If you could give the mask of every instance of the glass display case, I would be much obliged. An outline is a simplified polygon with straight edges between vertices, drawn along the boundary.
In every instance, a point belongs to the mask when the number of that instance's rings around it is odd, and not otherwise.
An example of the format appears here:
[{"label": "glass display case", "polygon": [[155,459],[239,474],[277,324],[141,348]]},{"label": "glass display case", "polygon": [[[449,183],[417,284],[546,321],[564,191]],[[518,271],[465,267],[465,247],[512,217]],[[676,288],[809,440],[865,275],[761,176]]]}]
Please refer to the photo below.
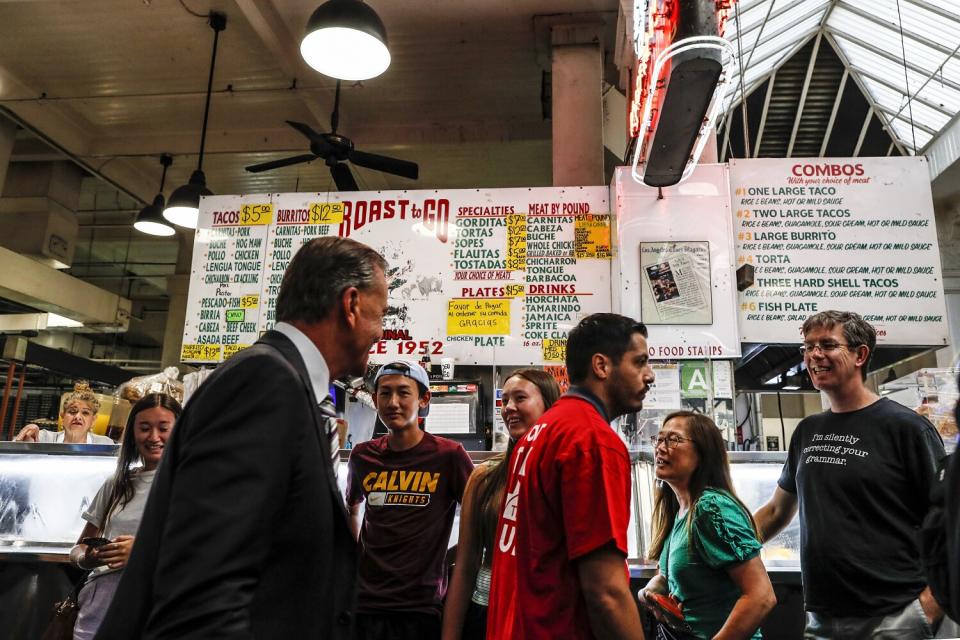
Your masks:
[{"label": "glass display case", "polygon": [[[774,493],[787,452],[728,452],[731,468],[731,474],[736,492],[752,513],[765,503]],[[630,563],[644,564],[650,542],[650,537],[655,477],[655,466],[653,449],[648,445],[635,454],[633,474],[633,510],[630,533]],[[764,545],[761,556],[768,570],[799,571],[800,563],[800,535],[798,518],[794,518],[790,525],[777,536]],[[633,521],[642,523],[638,528]]]},{"label": "glass display case", "polygon": [[927,417],[941,434],[947,454],[953,453],[957,448],[958,430],[954,412],[958,398],[957,377],[959,370],[955,368],[925,368],[880,385],[881,394]]},{"label": "glass display case", "polygon": [[49,444],[2,442],[0,446],[0,559],[40,559],[66,562],[70,548],[74,545],[85,524],[81,516],[102,484],[115,471],[117,445]]}]

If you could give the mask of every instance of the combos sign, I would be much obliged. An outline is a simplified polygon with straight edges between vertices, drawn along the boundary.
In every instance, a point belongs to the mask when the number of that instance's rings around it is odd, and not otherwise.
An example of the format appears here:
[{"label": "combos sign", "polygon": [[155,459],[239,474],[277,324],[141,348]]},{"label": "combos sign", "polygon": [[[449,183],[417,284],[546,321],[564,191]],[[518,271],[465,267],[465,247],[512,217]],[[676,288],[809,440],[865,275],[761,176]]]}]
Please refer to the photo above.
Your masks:
[{"label": "combos sign", "polygon": [[948,336],[939,252],[926,159],[903,158],[732,160],[730,166],[737,252],[739,325],[743,342],[772,343],[799,343],[802,323],[809,315],[826,310],[857,311],[878,330],[878,343],[917,346],[945,346]]},{"label": "combos sign", "polygon": [[350,237],[377,249],[388,261],[389,308],[385,317],[383,339],[371,350],[371,361],[384,362],[397,358],[450,357],[458,364],[528,364],[563,363],[566,334],[585,314],[610,310],[610,228],[606,187],[587,188],[419,191],[336,194],[295,194],[208,197],[203,200],[195,244],[181,361],[188,362],[219,362],[252,343],[275,323],[274,308],[286,266],[303,243],[320,236]]}]

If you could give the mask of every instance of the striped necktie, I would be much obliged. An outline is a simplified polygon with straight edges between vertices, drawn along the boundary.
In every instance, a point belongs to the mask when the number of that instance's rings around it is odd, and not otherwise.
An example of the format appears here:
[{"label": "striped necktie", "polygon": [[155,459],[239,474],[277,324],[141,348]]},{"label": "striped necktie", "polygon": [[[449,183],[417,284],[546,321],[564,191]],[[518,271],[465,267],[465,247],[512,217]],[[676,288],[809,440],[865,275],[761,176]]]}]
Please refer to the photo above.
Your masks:
[{"label": "striped necktie", "polygon": [[329,394],[319,404],[319,408],[325,419],[325,425],[329,442],[331,455],[331,461],[335,476],[336,475],[339,463],[339,439],[337,418],[334,401]]}]

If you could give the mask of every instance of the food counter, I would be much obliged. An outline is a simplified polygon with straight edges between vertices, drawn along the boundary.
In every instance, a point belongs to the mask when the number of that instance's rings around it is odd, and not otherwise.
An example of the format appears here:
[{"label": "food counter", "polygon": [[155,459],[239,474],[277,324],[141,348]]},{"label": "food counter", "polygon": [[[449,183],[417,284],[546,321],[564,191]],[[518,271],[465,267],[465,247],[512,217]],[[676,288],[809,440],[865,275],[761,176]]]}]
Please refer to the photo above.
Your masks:
[{"label": "food counter", "polygon": [[69,565],[68,555],[84,526],[81,516],[103,482],[115,470],[117,449],[116,445],[51,444],[0,442],[0,620],[4,620],[4,638],[38,638],[49,621],[54,603],[65,596],[83,573]]}]

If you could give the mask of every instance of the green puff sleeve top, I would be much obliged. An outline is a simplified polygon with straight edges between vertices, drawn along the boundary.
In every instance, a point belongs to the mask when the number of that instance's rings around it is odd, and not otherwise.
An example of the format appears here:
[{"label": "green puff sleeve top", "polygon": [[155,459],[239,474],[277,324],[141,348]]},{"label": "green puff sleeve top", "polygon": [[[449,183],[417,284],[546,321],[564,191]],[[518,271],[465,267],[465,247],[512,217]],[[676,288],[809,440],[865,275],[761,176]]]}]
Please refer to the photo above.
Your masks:
[{"label": "green puff sleeve top", "polygon": [[[700,637],[708,639],[713,637],[724,624],[741,592],[728,575],[726,569],[730,565],[744,562],[758,555],[761,548],[747,513],[728,493],[719,490],[706,489],[693,508],[692,530],[688,533],[685,516],[677,516],[659,561],[660,572],[667,577],[670,593],[683,603],[685,619]],[[752,637],[761,638],[759,629]]]}]

